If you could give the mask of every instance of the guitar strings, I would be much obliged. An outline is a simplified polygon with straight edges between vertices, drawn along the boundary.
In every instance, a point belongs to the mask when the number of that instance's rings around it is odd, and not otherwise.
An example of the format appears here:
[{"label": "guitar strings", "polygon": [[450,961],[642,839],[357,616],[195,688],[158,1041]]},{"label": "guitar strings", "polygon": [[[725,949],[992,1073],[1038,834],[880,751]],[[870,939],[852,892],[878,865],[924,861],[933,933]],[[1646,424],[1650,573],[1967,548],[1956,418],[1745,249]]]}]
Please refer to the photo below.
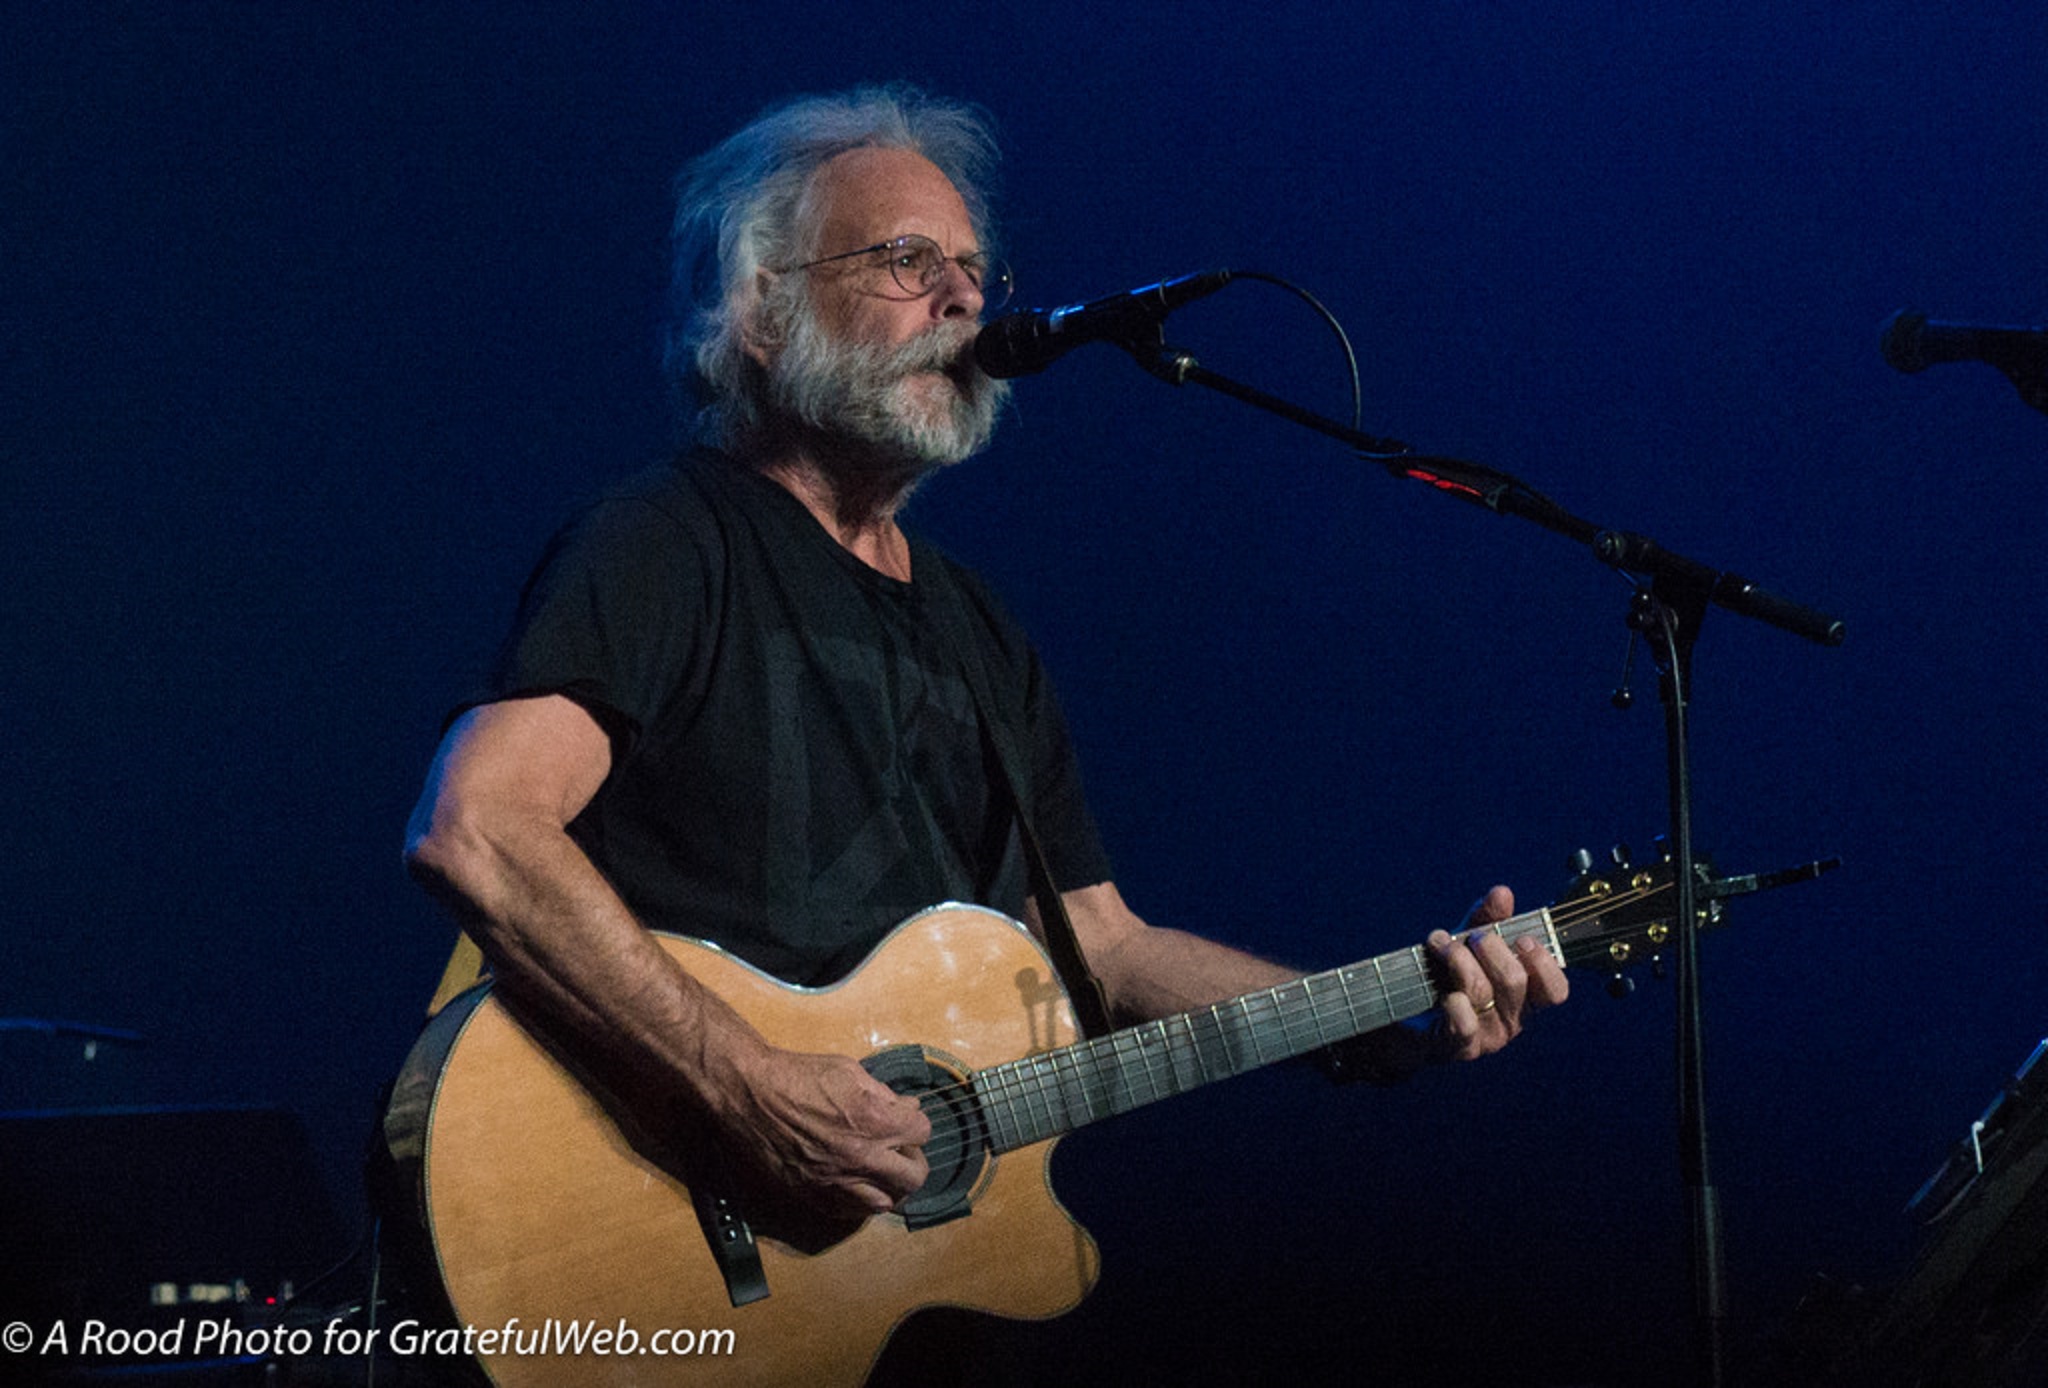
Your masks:
[{"label": "guitar strings", "polygon": [[[1221,1077],[1209,1074],[1202,1047],[1230,1040],[1223,1009],[1238,1006],[1249,1028],[1276,1031],[1291,1048],[1295,1024],[1306,1019],[1312,1024],[1337,1007],[1354,1022],[1361,1008],[1349,994],[1350,974],[1371,965],[1380,1000],[1371,1010],[1386,1009],[1389,1024],[1424,1012],[1441,1000],[1420,944],[1407,950],[1311,975],[1260,992],[991,1066],[917,1095],[925,1111],[969,1106],[978,1095],[986,1141],[972,1137],[973,1120],[961,1121],[949,1138],[935,1140],[924,1149],[930,1165],[950,1164],[972,1147],[994,1144],[992,1109],[999,1109],[1020,1138],[1007,1151],[1267,1063],[1261,1056],[1248,1067],[1227,1067]],[[1667,881],[1549,907],[1549,924],[1561,937],[1581,922],[1662,894],[1674,885]],[[1135,1047],[1142,1071],[1126,1079],[1121,1089],[1136,1102],[1096,1113],[1100,1085],[1086,1086],[1075,1094],[1067,1080],[1086,1077],[1084,1066],[1099,1076],[1104,1055],[1113,1067],[1126,1057],[1119,1046]],[[1545,933],[1544,911],[1537,910],[1488,926],[1510,940]],[[1175,1046],[1192,1060],[1198,1077],[1182,1085]],[[1388,985],[1380,965],[1389,960],[1404,961],[1405,976]],[[1316,979],[1337,982],[1340,1001],[1305,986]],[[1177,1041],[1170,1027],[1181,1022],[1186,1039]],[[1362,1027],[1347,1032],[1345,1039],[1376,1027]],[[1263,1007],[1264,1015],[1253,1019],[1253,1007]],[[1043,1119],[1047,1131],[1033,1137]],[[1290,1049],[1286,1058],[1306,1053]]]},{"label": "guitar strings", "polygon": [[[1233,1003],[1250,1004],[1262,996],[1255,994],[1047,1052],[1036,1053],[980,1071],[966,1082],[935,1088],[927,1096],[949,1105],[971,1088],[979,1088],[986,1104],[1000,1109],[1021,1132],[1017,1147],[1188,1089],[1214,1078],[1204,1061],[1202,1047],[1226,1038],[1222,1010]],[[1081,1076],[1083,1065],[1101,1060],[1105,1044],[1116,1049],[1123,1040],[1135,1045],[1144,1064],[1143,1076],[1126,1080],[1125,1089],[1136,1101],[1126,1108],[1095,1112],[1097,1089],[1072,1095],[1068,1077]],[[1266,1017],[1251,1025],[1279,1029],[1289,1046],[1295,1022],[1333,1006],[1296,980],[1264,992]],[[1391,1021],[1426,1011],[1438,998],[1427,972],[1420,947],[1407,951],[1409,976],[1391,988],[1374,968]],[[1580,921],[1666,891],[1669,883],[1628,889],[1605,898],[1551,908],[1550,924],[1565,930]],[[1541,933],[1543,913],[1538,910],[1498,924],[1503,937]],[[1357,963],[1310,977],[1345,987],[1345,1010],[1357,1015],[1344,975],[1361,967]],[[957,1142],[935,1142],[926,1150],[947,1161],[975,1142],[964,1137]],[[1183,1085],[1175,1061],[1182,1052],[1192,1059],[1200,1078]],[[1147,1049],[1144,1036],[1155,1031],[1167,1054]],[[1177,1042],[1168,1027],[1182,1022],[1186,1040]],[[1164,1084],[1155,1061],[1165,1063]],[[1020,1094],[1025,1102],[1021,1114],[1015,1107]],[[1047,1131],[1033,1135],[1043,1119]],[[1147,1092],[1141,1096],[1136,1092],[1141,1081]],[[1224,1076],[1241,1072],[1234,1066]]]},{"label": "guitar strings", "polygon": [[[1037,1128],[1041,1117],[1051,1125],[1046,1135],[1146,1103],[1214,1078],[1204,1062],[1203,1047],[1225,1039],[1224,1002],[1202,1012],[1192,1012],[1051,1052],[1039,1053],[978,1072],[974,1080],[990,1106],[999,1108],[1021,1128]],[[1125,1080],[1125,1092],[1136,1101],[1120,1110],[1112,1103],[1109,1113],[1094,1113],[1093,1093],[1042,1096],[1034,1107],[1028,1100],[1050,1087],[1063,1084],[1060,1062],[1069,1058],[1069,1072],[1078,1072],[1084,1063],[1100,1059],[1108,1042],[1113,1063],[1122,1059],[1125,1041],[1137,1047],[1144,1073]],[[1266,993],[1262,1009],[1267,1015],[1255,1021],[1249,1012],[1259,993],[1236,1000],[1251,1026],[1279,1027],[1288,1055],[1300,1054],[1289,1034],[1304,1014],[1319,1014],[1330,1005],[1297,980]],[[1387,987],[1378,960],[1371,961],[1390,1021],[1425,1010],[1435,999],[1435,988],[1427,976],[1425,959],[1418,949],[1409,951],[1409,976],[1397,987]],[[1635,889],[1582,907],[1567,905],[1552,909],[1550,924],[1567,928],[1581,918],[1627,904],[1655,890]],[[1177,1020],[1185,1026],[1185,1048],[1201,1078],[1183,1086],[1176,1064],[1176,1041],[1169,1028]],[[1504,936],[1539,933],[1544,925],[1540,910],[1499,924]],[[1327,982],[1333,976],[1345,994],[1344,1005],[1356,1024],[1358,1007],[1349,995],[1347,972],[1360,968],[1356,964],[1311,977]],[[949,1160],[969,1141],[933,1143],[928,1151]],[[934,1099],[951,1103],[968,1085],[955,1084],[932,1091]],[[1161,1056],[1143,1039],[1155,1029],[1168,1054]],[[1027,1100],[1023,1114],[1016,1113],[1013,1105],[1020,1094]],[[1083,1112],[1078,1121],[1072,1116],[1076,1097]],[[1346,1029],[1346,1035],[1373,1028],[1353,1026]],[[1228,1075],[1252,1067],[1229,1066]],[[1025,1146],[1038,1137],[1021,1134]],[[1069,1110],[1064,1122],[1055,1108]],[[1308,1049],[1322,1042],[1319,1033]],[[1164,1084],[1158,1067],[1165,1065]]]}]

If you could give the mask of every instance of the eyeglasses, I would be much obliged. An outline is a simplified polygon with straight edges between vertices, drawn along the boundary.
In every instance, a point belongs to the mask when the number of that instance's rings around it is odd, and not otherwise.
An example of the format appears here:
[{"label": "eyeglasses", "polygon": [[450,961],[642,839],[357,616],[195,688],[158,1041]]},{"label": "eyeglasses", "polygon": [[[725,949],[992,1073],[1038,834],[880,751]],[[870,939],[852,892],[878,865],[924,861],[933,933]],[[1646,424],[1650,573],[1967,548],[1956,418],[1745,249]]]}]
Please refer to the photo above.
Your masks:
[{"label": "eyeglasses", "polygon": [[942,279],[947,262],[955,263],[982,295],[984,312],[997,310],[1009,299],[1013,286],[1011,271],[1004,261],[975,251],[959,257],[947,257],[937,243],[922,235],[909,234],[866,247],[821,258],[793,267],[802,271],[829,263],[861,257],[876,257],[878,262],[886,265],[896,284],[911,298],[920,298],[934,291]]}]

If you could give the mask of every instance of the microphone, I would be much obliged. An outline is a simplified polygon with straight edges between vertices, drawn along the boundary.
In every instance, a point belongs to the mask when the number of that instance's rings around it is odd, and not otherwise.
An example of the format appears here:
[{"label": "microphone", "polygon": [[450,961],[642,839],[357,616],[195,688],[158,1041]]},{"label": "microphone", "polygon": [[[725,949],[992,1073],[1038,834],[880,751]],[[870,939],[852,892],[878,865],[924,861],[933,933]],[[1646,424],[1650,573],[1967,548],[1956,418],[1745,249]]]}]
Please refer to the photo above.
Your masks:
[{"label": "microphone", "polygon": [[1938,363],[1967,360],[1988,363],[2009,374],[2048,370],[2048,327],[1986,326],[1931,321],[1923,314],[1903,309],[1887,320],[1880,345],[1886,362],[1901,372],[1914,373]]},{"label": "microphone", "polygon": [[993,320],[979,332],[973,348],[978,367],[990,377],[1002,379],[1038,373],[1072,348],[1094,341],[1125,342],[1157,327],[1175,308],[1221,289],[1232,279],[1232,271],[1220,269],[1182,276],[1087,302],[1053,309],[1021,309]]}]

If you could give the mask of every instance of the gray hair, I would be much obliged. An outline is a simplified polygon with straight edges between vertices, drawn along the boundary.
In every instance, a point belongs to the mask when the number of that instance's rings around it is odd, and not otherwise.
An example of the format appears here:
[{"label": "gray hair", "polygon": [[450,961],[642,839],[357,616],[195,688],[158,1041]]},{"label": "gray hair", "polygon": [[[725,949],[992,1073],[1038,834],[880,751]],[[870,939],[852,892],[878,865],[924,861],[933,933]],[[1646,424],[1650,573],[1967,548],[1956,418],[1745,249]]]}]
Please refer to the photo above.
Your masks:
[{"label": "gray hair", "polygon": [[993,239],[986,184],[998,156],[989,121],[975,108],[930,96],[908,85],[893,84],[834,95],[798,97],[773,107],[682,171],[672,232],[672,276],[663,361],[679,399],[695,398],[699,437],[732,445],[761,423],[761,368],[743,351],[747,329],[762,305],[758,284],[760,269],[792,266],[812,257],[816,224],[812,176],[831,159],[852,149],[876,147],[909,149],[930,160],[959,190],[984,249]]}]

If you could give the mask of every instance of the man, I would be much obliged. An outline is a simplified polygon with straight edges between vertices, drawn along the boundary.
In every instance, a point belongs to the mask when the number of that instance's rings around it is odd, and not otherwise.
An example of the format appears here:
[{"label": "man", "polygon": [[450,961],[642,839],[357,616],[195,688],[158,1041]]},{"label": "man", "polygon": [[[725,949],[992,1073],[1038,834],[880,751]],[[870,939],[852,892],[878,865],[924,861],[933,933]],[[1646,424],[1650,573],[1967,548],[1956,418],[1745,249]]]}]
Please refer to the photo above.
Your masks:
[{"label": "man", "polygon": [[[704,259],[714,269],[671,354],[696,376],[703,448],[608,498],[556,540],[530,584],[493,685],[449,727],[410,829],[408,862],[482,947],[502,993],[567,1041],[652,1120],[671,1113],[709,1127],[738,1169],[834,1214],[895,1209],[926,1180],[927,1119],[850,1058],[774,1047],[653,942],[648,927],[709,939],[790,981],[817,985],[853,968],[896,919],[943,898],[974,899],[1033,919],[1011,811],[964,668],[988,673],[992,711],[1017,743],[1024,801],[1086,960],[1118,1018],[1160,1017],[1288,980],[1295,972],[1138,918],[1119,894],[1087,812],[1064,726],[1035,653],[972,575],[906,535],[897,516],[917,483],[986,443],[1004,394],[973,365],[971,346],[989,296],[1008,284],[991,251],[979,180],[993,153],[983,127],[967,111],[896,88],[800,101],[768,113],[692,167],[678,214],[678,288],[688,300]],[[1457,943],[1440,931],[1430,941],[1449,989],[1430,1037],[1381,1037],[1382,1062],[1477,1056],[1505,1045],[1530,1011],[1566,997],[1562,971],[1532,940],[1512,949],[1491,931]],[[1479,923],[1506,917],[1512,899],[1498,887],[1474,911]]]}]

